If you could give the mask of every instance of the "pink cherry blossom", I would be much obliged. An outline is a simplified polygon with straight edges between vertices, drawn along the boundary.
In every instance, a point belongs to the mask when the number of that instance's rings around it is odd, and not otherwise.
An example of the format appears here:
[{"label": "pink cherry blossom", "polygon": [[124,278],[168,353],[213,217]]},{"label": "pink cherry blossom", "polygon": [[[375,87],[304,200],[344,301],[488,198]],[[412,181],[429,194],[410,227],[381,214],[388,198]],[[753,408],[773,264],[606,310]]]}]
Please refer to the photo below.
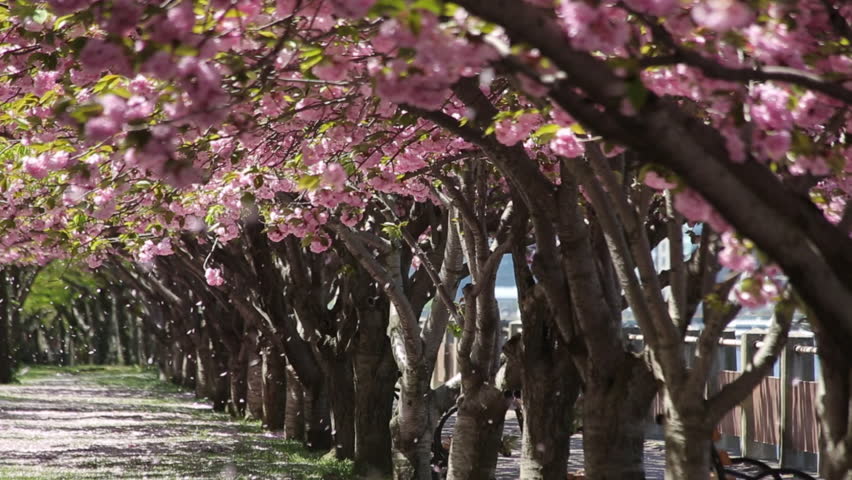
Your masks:
[{"label": "pink cherry blossom", "polygon": [[551,150],[557,155],[569,158],[577,157],[583,154],[585,150],[584,146],[580,143],[571,129],[567,128],[562,128],[557,131],[554,138],[549,144]]},{"label": "pink cherry blossom", "polygon": [[213,286],[220,286],[224,284],[224,279],[222,275],[221,269],[217,268],[209,268],[209,267],[205,269],[205,279],[208,285]]},{"label": "pink cherry blossom", "polygon": [[331,2],[334,7],[336,13],[342,16],[353,18],[363,17],[374,3],[377,0],[331,0]]},{"label": "pink cherry blossom", "polygon": [[48,3],[54,12],[60,15],[65,15],[84,9],[94,2],[91,0],[48,0]]},{"label": "pink cherry blossom", "polygon": [[575,48],[592,51],[599,50],[610,53],[622,47],[628,39],[629,31],[626,20],[626,12],[620,9],[607,7],[602,5],[595,8],[580,0],[564,0],[560,6],[558,12],[566,34]]},{"label": "pink cherry blossom", "polygon": [[39,179],[43,178],[48,175],[49,170],[45,162],[44,157],[40,156],[38,157],[28,156],[23,158],[23,167],[28,174]]},{"label": "pink cherry blossom", "polygon": [[721,236],[722,243],[724,247],[720,252],[718,256],[719,262],[723,266],[739,272],[753,272],[757,267],[757,263],[752,255],[736,238],[731,232],[724,232]]},{"label": "pink cherry blossom", "polygon": [[692,18],[698,24],[709,29],[721,31],[726,31],[747,26],[754,19],[754,14],[749,7],[739,0],[699,0],[698,4],[692,9]]},{"label": "pink cherry blossom", "polygon": [[129,71],[129,63],[121,47],[111,42],[95,38],[89,38],[80,54],[80,62],[87,71],[94,73],[99,73],[105,70],[109,70],[116,73],[124,73]]},{"label": "pink cherry blossom", "polygon": [[540,115],[529,113],[524,113],[516,119],[505,119],[498,121],[495,125],[495,134],[498,141],[504,145],[511,146],[516,144],[521,141],[525,140],[540,122]]},{"label": "pink cherry blossom", "polygon": [[656,172],[652,170],[648,170],[645,174],[642,180],[644,184],[654,189],[661,190],[674,188],[678,185],[675,183],[669,182],[666,178],[660,175]]}]

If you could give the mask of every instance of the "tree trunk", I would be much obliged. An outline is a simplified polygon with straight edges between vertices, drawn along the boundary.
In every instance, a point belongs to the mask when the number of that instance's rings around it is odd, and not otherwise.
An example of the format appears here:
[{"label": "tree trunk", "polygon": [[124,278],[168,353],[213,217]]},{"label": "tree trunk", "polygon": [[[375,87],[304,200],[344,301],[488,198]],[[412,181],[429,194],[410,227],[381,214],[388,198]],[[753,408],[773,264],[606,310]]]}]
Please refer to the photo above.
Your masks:
[{"label": "tree trunk", "polygon": [[212,327],[210,319],[205,319],[202,332],[202,345],[206,347],[209,352],[209,357],[208,379],[210,399],[212,401],[214,411],[218,411],[222,412],[226,410],[229,398],[229,384],[227,364],[228,354],[227,348],[218,336],[219,334],[216,329]]},{"label": "tree trunk", "polygon": [[353,362],[355,399],[355,472],[362,475],[388,476],[392,471],[390,423],[393,413],[394,388],[399,374],[391,352],[390,342],[386,333],[388,308],[386,301],[381,305],[376,305],[372,308],[359,311],[359,328],[356,349]]},{"label": "tree trunk", "polygon": [[142,367],[146,366],[147,362],[145,344],[145,337],[143,324],[141,319],[137,317],[131,319],[131,322],[133,330],[133,342],[135,350],[135,365]]},{"label": "tree trunk", "polygon": [[472,391],[465,391],[463,399],[458,411],[450,453],[448,480],[490,480],[494,478],[498,453],[501,447],[503,427],[508,401],[500,390],[486,383]]},{"label": "tree trunk", "polygon": [[309,449],[317,451],[326,451],[331,449],[333,444],[333,438],[330,411],[330,402],[327,382],[323,379],[305,390],[306,422],[306,445]]},{"label": "tree trunk", "polygon": [[712,446],[712,428],[704,424],[703,417],[687,418],[680,418],[672,412],[666,418],[665,433],[665,445],[666,469],[665,478],[673,480],[705,480],[709,477],[710,469],[710,450]]},{"label": "tree trunk", "polygon": [[305,413],[304,390],[292,366],[287,365],[287,393],[285,415],[285,433],[287,438],[303,442],[305,439]]},{"label": "tree trunk", "polygon": [[212,390],[210,370],[212,367],[212,362],[209,345],[199,344],[195,352],[196,362],[195,396],[200,399],[207,398],[212,400]]},{"label": "tree trunk", "polygon": [[[109,324],[103,304],[103,300],[100,296],[93,299],[92,305],[94,314],[92,318],[92,322],[95,338],[95,342],[93,346],[94,354],[94,363],[101,365],[108,363],[110,352],[110,329]],[[172,373],[179,368],[173,363],[169,369]],[[172,363],[175,360],[172,356]]]},{"label": "tree trunk", "polygon": [[234,417],[240,419],[245,417],[246,409],[247,383],[247,368],[248,346],[247,342],[243,342],[238,354],[231,356],[228,360],[228,366],[230,385],[230,399],[229,412]]},{"label": "tree trunk", "polygon": [[[4,300],[0,307],[0,384],[6,384],[12,382],[14,375],[14,364],[10,344],[9,329],[10,329],[8,312],[9,312],[8,300],[9,296],[7,295],[8,287],[5,283],[0,285],[0,300]],[[5,278],[4,274],[0,279]]]},{"label": "tree trunk", "polygon": [[393,480],[431,480],[433,472],[431,462],[433,434],[442,413],[435,403],[435,392],[429,387],[431,370],[424,369],[405,372],[400,382],[400,397],[390,424],[392,450]]},{"label": "tree trunk", "polygon": [[66,332],[66,339],[64,348],[66,356],[66,364],[69,366],[76,366],[76,361],[75,354],[76,356],[75,333],[70,327]]},{"label": "tree trunk", "polygon": [[[111,358],[115,364],[122,365],[126,364],[120,325],[119,324],[119,304],[117,296],[113,292],[109,297],[110,312],[108,321],[110,326],[110,350],[114,356]],[[188,378],[184,369],[184,379]]]},{"label": "tree trunk", "polygon": [[640,358],[625,352],[626,359],[611,375],[599,379],[587,374],[583,400],[583,430],[585,475],[590,480],[629,479],[644,479],[644,428],[648,410],[656,389],[656,384],[650,372]]},{"label": "tree trunk", "polygon": [[[431,449],[433,432],[427,428],[423,429],[416,437],[409,434],[403,435],[398,412],[391,419],[391,424],[393,480],[432,480]],[[423,405],[416,408],[425,410],[427,401],[423,400]]]},{"label": "tree trunk", "polygon": [[[534,285],[521,249],[513,251],[516,274],[516,282],[520,285],[522,333],[508,340],[502,349],[508,358],[507,367],[518,365],[523,407],[523,422],[521,450],[520,478],[526,480],[562,480],[566,478],[571,436],[573,432],[574,409],[581,385],[580,376],[565,345],[552,319],[553,315],[542,288]],[[518,388],[511,385],[501,386],[503,390]]]},{"label": "tree trunk", "polygon": [[338,459],[354,459],[355,447],[355,403],[354,378],[350,354],[344,353],[328,359],[327,364],[329,368],[329,391],[334,422],[334,436],[335,454]]},{"label": "tree trunk", "polygon": [[183,356],[179,342],[173,340],[169,345],[170,359],[170,374],[171,372],[170,381],[176,385],[183,385]]},{"label": "tree trunk", "polygon": [[824,477],[833,480],[852,480],[852,421],[850,417],[852,410],[852,361],[848,352],[834,342],[832,338],[817,331],[817,341],[822,379],[820,383],[817,410],[821,428],[820,443],[820,455]]},{"label": "tree trunk", "polygon": [[197,359],[195,355],[195,348],[181,348],[181,355],[183,359],[183,368],[182,381],[181,385],[190,390],[194,390],[196,386],[197,376]]},{"label": "tree trunk", "polygon": [[573,411],[580,389],[579,375],[567,355],[562,360],[554,359],[553,364],[535,363],[522,365],[523,373],[522,379],[523,429],[520,478],[526,480],[562,480],[566,478],[574,416]]},{"label": "tree trunk", "polygon": [[262,374],[263,422],[265,427],[272,431],[279,431],[285,428],[285,419],[287,388],[287,380],[286,363],[282,353],[272,346],[266,346],[262,352]]},{"label": "tree trunk", "polygon": [[247,406],[250,414],[254,419],[263,420],[263,363],[258,342],[258,333],[256,329],[252,328],[248,332],[247,345]]}]

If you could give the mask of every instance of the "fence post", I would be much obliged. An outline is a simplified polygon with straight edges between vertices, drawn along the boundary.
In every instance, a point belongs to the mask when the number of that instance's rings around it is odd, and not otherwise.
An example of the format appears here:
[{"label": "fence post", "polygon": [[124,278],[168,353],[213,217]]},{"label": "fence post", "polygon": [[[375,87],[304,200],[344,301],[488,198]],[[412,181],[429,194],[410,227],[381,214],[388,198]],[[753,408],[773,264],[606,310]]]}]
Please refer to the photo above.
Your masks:
[{"label": "fence post", "polygon": [[[692,368],[695,360],[695,354],[697,347],[697,341],[691,341],[685,343],[684,347],[685,361],[687,368]],[[699,338],[701,331],[701,329],[697,327],[692,326],[687,329],[686,336]]]},{"label": "fence post", "polygon": [[[708,397],[714,395],[720,391],[721,387],[720,372],[726,370],[737,370],[736,361],[737,353],[736,348],[719,344],[715,352],[715,358],[708,376],[707,381],[706,390]],[[720,337],[723,339],[735,339],[735,332],[732,330],[725,330]]]},{"label": "fence post", "polygon": [[[740,454],[744,457],[749,456],[752,450],[751,445],[755,436],[754,427],[755,429],[754,415],[753,394],[749,394],[741,404],[741,423]],[[744,368],[753,357],[757,349],[755,344],[763,337],[763,333],[757,332],[744,332],[740,338],[741,342],[740,349],[740,371],[743,371]]]},{"label": "fence post", "polygon": [[797,345],[812,345],[812,335],[798,332],[791,332],[780,357],[781,410],[780,427],[779,463],[783,467],[799,467],[801,462],[797,460],[797,453],[793,446],[793,425],[794,421],[792,408],[793,388],[797,380],[806,380],[803,368],[801,356],[794,351]]}]

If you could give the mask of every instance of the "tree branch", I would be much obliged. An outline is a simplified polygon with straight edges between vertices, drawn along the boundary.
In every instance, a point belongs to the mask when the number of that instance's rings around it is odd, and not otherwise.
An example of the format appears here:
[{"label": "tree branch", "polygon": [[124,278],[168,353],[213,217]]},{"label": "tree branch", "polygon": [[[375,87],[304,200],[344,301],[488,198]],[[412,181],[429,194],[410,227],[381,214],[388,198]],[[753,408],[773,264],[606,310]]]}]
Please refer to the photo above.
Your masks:
[{"label": "tree branch", "polygon": [[727,67],[696,52],[679,45],[668,31],[655,18],[651,18],[632,12],[640,18],[646,26],[650,28],[655,38],[674,51],[673,55],[662,57],[653,57],[646,59],[641,63],[643,67],[648,66],[673,65],[681,63],[696,67],[707,77],[723,80],[739,82],[760,81],[775,81],[793,84],[819,92],[842,101],[848,105],[852,105],[852,91],[844,87],[841,82],[830,82],[816,74],[782,66],[756,66],[752,68],[741,68]]},{"label": "tree branch", "polygon": [[778,355],[786,342],[795,308],[789,301],[783,301],[776,305],[774,321],[761,346],[750,361],[744,366],[742,374],[732,382],[726,385],[715,395],[707,401],[709,423],[714,425],[720,421],[725,414],[743,400],[771,370]]}]

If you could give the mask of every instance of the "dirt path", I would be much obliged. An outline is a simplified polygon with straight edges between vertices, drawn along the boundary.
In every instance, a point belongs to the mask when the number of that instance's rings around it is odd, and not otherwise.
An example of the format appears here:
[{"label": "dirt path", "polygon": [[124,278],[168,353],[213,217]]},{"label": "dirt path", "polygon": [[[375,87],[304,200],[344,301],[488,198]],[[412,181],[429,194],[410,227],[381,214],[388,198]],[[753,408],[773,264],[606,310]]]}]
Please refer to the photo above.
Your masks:
[{"label": "dirt path", "polygon": [[169,385],[157,381],[153,374],[127,368],[87,369],[77,373],[66,370],[35,370],[22,376],[22,384],[0,386],[0,479],[113,479],[122,478],[237,479],[267,479],[348,478],[348,465],[307,455],[299,446],[276,435],[262,432],[258,424],[227,421],[227,416],[212,412],[210,405],[194,401],[191,394],[178,392]]}]

